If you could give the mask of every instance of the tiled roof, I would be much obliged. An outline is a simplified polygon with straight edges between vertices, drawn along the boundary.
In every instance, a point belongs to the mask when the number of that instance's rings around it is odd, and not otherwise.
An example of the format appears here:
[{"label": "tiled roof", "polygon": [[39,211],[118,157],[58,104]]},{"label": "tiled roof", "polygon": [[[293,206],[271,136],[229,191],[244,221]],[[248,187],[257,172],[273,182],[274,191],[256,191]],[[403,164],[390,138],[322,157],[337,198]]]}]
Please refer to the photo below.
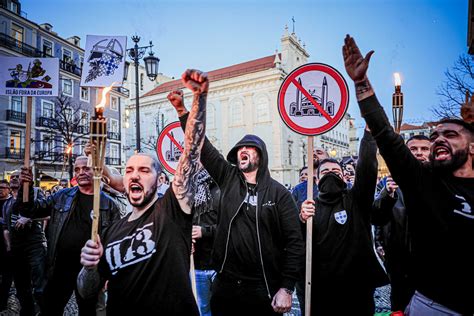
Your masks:
[{"label": "tiled roof", "polygon": [[[265,57],[261,58],[230,66],[222,68],[208,72],[208,75],[210,82],[231,78],[269,69],[276,67],[274,63],[275,55]],[[145,97],[163,93],[168,92],[172,90],[184,88],[182,84],[181,79],[176,80],[170,81],[162,84],[156,87],[142,96]]]},{"label": "tiled roof", "polygon": [[403,131],[408,130],[412,130],[427,129],[427,127],[423,125],[413,125],[405,123],[401,126],[400,130]]}]

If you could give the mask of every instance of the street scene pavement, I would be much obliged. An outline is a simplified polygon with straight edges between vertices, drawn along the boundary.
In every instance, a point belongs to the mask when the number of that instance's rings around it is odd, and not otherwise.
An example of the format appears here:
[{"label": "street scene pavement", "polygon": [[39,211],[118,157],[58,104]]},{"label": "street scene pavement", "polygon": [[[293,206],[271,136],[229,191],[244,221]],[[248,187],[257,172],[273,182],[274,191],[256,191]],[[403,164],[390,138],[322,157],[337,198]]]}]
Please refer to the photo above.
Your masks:
[{"label": "street scene pavement", "polygon": [[[390,286],[388,285],[376,289],[374,296],[376,308],[376,313],[390,312]],[[12,288],[10,297],[8,303],[8,310],[0,313],[1,316],[8,316],[19,315],[19,303],[15,296],[14,297],[15,292],[14,288]],[[76,302],[73,294],[67,306],[66,307],[64,315],[69,316],[78,315],[78,311]],[[291,312],[284,314],[287,316],[301,316],[300,310],[299,303],[295,295],[293,295],[293,306]]]}]

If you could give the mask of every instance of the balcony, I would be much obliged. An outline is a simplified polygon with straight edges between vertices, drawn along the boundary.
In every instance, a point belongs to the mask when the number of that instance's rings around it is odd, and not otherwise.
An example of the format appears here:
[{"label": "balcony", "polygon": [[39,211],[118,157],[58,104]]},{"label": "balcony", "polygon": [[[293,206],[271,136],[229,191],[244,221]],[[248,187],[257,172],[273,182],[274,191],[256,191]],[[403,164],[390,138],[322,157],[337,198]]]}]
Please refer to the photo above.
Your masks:
[{"label": "balcony", "polygon": [[111,131],[107,132],[107,135],[108,139],[113,140],[120,140],[120,135],[121,137],[120,133],[116,132],[109,132]]},{"label": "balcony", "polygon": [[8,121],[12,121],[20,123],[26,123],[26,113],[21,112],[12,110],[7,110],[6,113],[6,120]]},{"label": "balcony", "polygon": [[[36,157],[38,160],[56,162],[64,162],[67,157],[67,155],[63,152],[54,151],[50,150],[41,150],[36,152],[37,157]],[[78,155],[78,154],[72,154],[72,159],[74,162]]]},{"label": "balcony", "polygon": [[3,158],[12,159],[24,159],[24,149],[16,148],[5,147],[5,152],[3,156]]},{"label": "balcony", "polygon": [[82,70],[82,69],[74,64],[70,61],[68,61],[60,60],[60,69],[61,69],[75,75],[80,76],[81,76]]},{"label": "balcony", "polygon": [[39,117],[37,120],[37,126],[52,128],[56,128],[55,129],[59,128],[58,123],[54,118],[46,117]]},{"label": "balcony", "polygon": [[116,166],[120,165],[120,158],[105,157],[105,161],[107,165],[111,165]]},{"label": "balcony", "polygon": [[90,134],[90,127],[88,126],[78,126],[77,129],[77,133],[80,134],[85,135]]},{"label": "balcony", "polygon": [[122,87],[114,87],[113,90],[124,95],[128,98],[130,96],[130,92],[129,89]]},{"label": "balcony", "polygon": [[4,33],[0,33],[0,46],[2,46],[12,50],[16,51],[21,54],[24,55],[32,57],[42,57],[43,53],[39,50],[36,48],[30,45],[24,43]]}]

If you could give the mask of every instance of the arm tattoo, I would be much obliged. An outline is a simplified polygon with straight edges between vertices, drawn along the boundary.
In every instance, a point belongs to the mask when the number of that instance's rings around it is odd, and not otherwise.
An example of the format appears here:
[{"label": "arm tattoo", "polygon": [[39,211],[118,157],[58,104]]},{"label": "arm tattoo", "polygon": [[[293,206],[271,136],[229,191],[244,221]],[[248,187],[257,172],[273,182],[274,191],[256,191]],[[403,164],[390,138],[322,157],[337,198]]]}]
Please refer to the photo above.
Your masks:
[{"label": "arm tattoo", "polygon": [[356,94],[357,100],[360,101],[374,94],[374,92],[370,83],[370,82],[366,76],[363,80],[355,82]]},{"label": "arm tattoo", "polygon": [[81,297],[86,298],[91,297],[95,295],[99,292],[101,286],[101,282],[99,272],[95,269],[87,269],[83,267],[80,272],[77,278],[77,288],[79,293]]},{"label": "arm tattoo", "polygon": [[185,133],[185,142],[184,151],[179,160],[175,175],[173,182],[173,189],[176,197],[182,209],[185,213],[190,214],[194,201],[194,196],[196,189],[196,182],[194,178],[198,173],[199,169],[201,168],[200,159],[201,150],[204,142],[205,134],[206,105],[207,93],[194,94],[193,104],[187,122]]}]

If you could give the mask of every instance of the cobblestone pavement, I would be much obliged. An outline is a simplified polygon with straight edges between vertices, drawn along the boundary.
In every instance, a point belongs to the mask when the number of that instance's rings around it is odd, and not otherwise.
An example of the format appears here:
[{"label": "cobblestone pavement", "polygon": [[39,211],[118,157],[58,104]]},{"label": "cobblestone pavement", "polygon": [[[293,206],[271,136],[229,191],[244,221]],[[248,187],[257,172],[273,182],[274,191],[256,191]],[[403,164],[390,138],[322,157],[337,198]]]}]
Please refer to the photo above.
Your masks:
[{"label": "cobblestone pavement", "polygon": [[[376,307],[376,313],[386,312],[390,311],[390,285],[378,288],[377,288],[374,294],[375,303]],[[14,316],[19,315],[19,305],[18,301],[14,295],[14,289],[13,289],[10,297],[8,303],[8,311],[0,313],[1,316]],[[75,298],[74,293],[66,307],[64,315],[67,316],[74,316],[78,315],[78,311],[76,302]],[[301,316],[300,312],[299,303],[295,295],[293,295],[293,306],[291,312],[284,314],[287,316]]]}]

